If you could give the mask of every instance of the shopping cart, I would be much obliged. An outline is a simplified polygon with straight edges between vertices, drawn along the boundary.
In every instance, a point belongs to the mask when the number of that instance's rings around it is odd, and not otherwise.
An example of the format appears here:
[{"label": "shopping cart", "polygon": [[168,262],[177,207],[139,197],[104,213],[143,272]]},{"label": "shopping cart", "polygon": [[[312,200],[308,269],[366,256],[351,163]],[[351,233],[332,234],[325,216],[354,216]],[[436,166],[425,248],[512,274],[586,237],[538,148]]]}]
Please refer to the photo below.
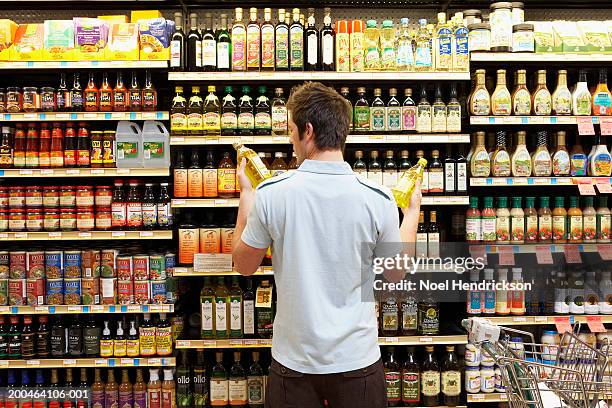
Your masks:
[{"label": "shopping cart", "polygon": [[577,324],[574,328],[575,333],[567,332],[562,335],[559,344],[536,343],[532,333],[495,325],[485,318],[468,318],[461,323],[469,333],[469,340],[494,360],[500,368],[503,383],[506,388],[507,399],[511,408],[555,408],[559,407],[582,408],[605,408],[612,402],[612,374],[611,369],[612,349],[610,344],[602,344],[598,350],[595,344],[589,344],[577,336],[581,327]]}]

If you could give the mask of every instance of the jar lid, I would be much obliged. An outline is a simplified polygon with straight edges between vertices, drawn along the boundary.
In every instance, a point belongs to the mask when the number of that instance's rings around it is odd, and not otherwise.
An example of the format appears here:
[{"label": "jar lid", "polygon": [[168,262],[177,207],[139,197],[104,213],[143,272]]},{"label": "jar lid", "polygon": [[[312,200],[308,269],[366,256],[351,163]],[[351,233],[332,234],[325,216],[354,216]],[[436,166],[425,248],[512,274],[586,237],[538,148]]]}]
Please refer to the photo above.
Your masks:
[{"label": "jar lid", "polygon": [[41,90],[44,92],[53,92],[56,90],[52,87],[51,87],[45,86],[47,87],[41,87]]},{"label": "jar lid", "polygon": [[73,206],[72,208],[68,207],[62,207],[60,210],[61,213],[73,213],[75,212],[75,208]]},{"label": "jar lid", "polygon": [[24,207],[19,207],[21,208],[11,208],[9,209],[9,213],[23,213],[24,211]]},{"label": "jar lid", "polygon": [[26,189],[22,186],[13,186],[9,187],[10,192],[11,191],[15,191],[24,190]]},{"label": "jar lid", "polygon": [[109,206],[105,206],[101,207],[96,207],[96,213],[105,212],[109,212],[111,211],[111,207]]},{"label": "jar lid", "polygon": [[7,91],[10,92],[19,92],[20,88],[18,87],[7,87]]},{"label": "jar lid", "polygon": [[524,8],[524,3],[522,2],[511,2],[512,9],[513,8]]},{"label": "jar lid", "polygon": [[468,370],[478,370],[478,371],[480,370],[480,366],[465,366],[465,370],[467,371]]},{"label": "jar lid", "polygon": [[59,188],[58,186],[46,186],[42,189],[47,190],[55,190]]},{"label": "jar lid", "polygon": [[23,87],[23,91],[26,92],[37,92],[38,90],[38,88],[36,87]]},{"label": "jar lid", "polygon": [[525,23],[520,23],[522,24],[517,24],[513,26],[513,32],[522,31],[534,31],[534,26],[533,24]]},{"label": "jar lid", "polygon": [[545,330],[544,329],[543,334],[556,335],[557,333],[556,331],[552,330]]},{"label": "jar lid", "polygon": [[96,190],[107,189],[111,189],[111,186],[109,185],[99,185],[101,186],[96,186]]},{"label": "jar lid", "polygon": [[490,24],[488,23],[475,23],[468,25],[468,27],[467,27],[469,31],[478,30],[490,30],[491,28]]},{"label": "jar lid", "polygon": [[77,186],[77,189],[82,190],[84,189],[89,190],[93,189],[93,186]]},{"label": "jar lid", "polygon": [[498,2],[490,5],[490,9],[493,10],[500,9],[504,9],[506,8],[511,9],[512,7],[512,3],[510,2]]},{"label": "jar lid", "polygon": [[520,337],[511,337],[510,341],[513,342],[519,343],[523,343],[523,339]]},{"label": "jar lid", "polygon": [[59,187],[63,190],[73,190],[74,188],[74,186],[69,185],[66,185]]},{"label": "jar lid", "polygon": [[481,16],[481,11],[477,9],[467,9],[469,10],[464,10],[463,13],[464,17],[473,16]]}]

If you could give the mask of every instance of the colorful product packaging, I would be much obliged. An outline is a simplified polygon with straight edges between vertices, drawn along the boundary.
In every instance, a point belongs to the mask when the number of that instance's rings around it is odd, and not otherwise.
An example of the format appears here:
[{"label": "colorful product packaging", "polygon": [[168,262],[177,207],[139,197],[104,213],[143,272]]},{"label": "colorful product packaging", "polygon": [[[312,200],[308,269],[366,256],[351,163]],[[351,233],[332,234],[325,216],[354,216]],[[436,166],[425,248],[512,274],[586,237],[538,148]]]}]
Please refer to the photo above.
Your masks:
[{"label": "colorful product packaging", "polygon": [[108,45],[105,51],[106,60],[139,60],[139,37],[138,24],[134,23],[115,23],[110,26],[108,41]]},{"label": "colorful product packaging", "polygon": [[31,61],[42,60],[42,50],[44,46],[44,24],[20,24],[16,31],[13,45],[10,50],[10,59],[19,61],[20,60]]},{"label": "colorful product packaging", "polygon": [[43,58],[49,60],[73,60],[75,56],[74,53],[74,24],[72,20],[45,20],[44,25],[44,43]]},{"label": "colorful product packaging", "polygon": [[76,48],[75,53],[76,58],[80,60],[100,60],[104,59],[104,51],[107,44],[109,28],[108,23],[96,18],[73,18],[74,25],[75,43]]},{"label": "colorful product packaging", "polygon": [[164,18],[157,18],[155,19],[138,21],[140,40],[140,59],[145,60],[169,60],[169,47],[171,31]]}]

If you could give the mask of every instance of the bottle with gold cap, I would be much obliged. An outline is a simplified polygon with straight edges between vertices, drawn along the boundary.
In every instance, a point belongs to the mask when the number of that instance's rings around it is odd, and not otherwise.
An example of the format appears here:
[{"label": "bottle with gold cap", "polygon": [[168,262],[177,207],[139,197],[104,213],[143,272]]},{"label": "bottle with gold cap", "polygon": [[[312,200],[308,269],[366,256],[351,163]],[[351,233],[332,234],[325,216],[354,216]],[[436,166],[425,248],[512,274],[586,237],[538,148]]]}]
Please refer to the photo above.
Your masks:
[{"label": "bottle with gold cap", "polygon": [[209,84],[208,89],[209,94],[207,96],[204,103],[204,134],[208,136],[219,136],[221,132],[221,109],[218,97],[215,93],[216,91],[216,87]]},{"label": "bottle with gold cap", "polygon": [[272,12],[270,8],[264,8],[264,22],[261,26],[261,70],[274,70],[275,58],[275,36],[274,38],[275,27],[271,22],[272,16]]},{"label": "bottle with gold cap", "polygon": [[261,29],[258,20],[258,13],[257,8],[253,7],[249,9],[250,18],[247,27],[247,47],[246,51],[247,55],[247,70],[252,71],[259,71],[261,63]]},{"label": "bottle with gold cap", "polygon": [[300,9],[295,7],[292,11],[293,17],[293,21],[290,26],[289,33],[289,43],[290,47],[289,56],[289,66],[291,70],[304,71],[304,26],[300,19]]},{"label": "bottle with gold cap", "polygon": [[202,136],[203,128],[203,103],[202,99],[200,95],[200,86],[192,86],[191,96],[189,100],[188,111],[187,123],[188,131],[189,135],[194,136]]},{"label": "bottle with gold cap", "polygon": [[254,189],[262,182],[271,177],[271,173],[256,152],[249,148],[238,142],[234,142],[233,146],[237,152],[237,160],[238,166],[240,165],[242,158],[246,159],[245,173],[251,182]]},{"label": "bottle with gold cap", "polygon": [[246,71],[247,67],[247,38],[246,27],[243,21],[243,8],[235,8],[235,20],[231,30],[232,71]]},{"label": "bottle with gold cap", "polygon": [[412,167],[400,175],[396,186],[391,189],[399,208],[407,208],[410,204],[410,200],[418,180],[423,178],[423,174],[427,165],[427,160],[423,158],[420,158],[415,166]]}]

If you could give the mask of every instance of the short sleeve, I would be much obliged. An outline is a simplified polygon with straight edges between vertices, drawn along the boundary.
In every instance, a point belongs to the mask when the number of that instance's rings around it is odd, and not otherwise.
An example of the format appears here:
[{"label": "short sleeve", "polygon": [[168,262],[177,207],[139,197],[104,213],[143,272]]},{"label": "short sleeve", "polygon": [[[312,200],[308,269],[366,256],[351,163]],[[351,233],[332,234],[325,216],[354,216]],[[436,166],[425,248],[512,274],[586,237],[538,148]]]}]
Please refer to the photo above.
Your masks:
[{"label": "short sleeve", "polygon": [[384,213],[380,215],[381,219],[378,236],[374,250],[374,255],[377,257],[392,257],[401,252],[403,245],[401,239],[399,227],[399,213],[396,204],[394,200],[389,200],[384,207]]},{"label": "short sleeve", "polygon": [[262,199],[262,194],[258,192],[255,196],[254,204],[247,218],[247,224],[242,234],[241,238],[244,243],[252,247],[260,249],[268,248],[272,242],[271,236],[267,226],[267,220]]}]

